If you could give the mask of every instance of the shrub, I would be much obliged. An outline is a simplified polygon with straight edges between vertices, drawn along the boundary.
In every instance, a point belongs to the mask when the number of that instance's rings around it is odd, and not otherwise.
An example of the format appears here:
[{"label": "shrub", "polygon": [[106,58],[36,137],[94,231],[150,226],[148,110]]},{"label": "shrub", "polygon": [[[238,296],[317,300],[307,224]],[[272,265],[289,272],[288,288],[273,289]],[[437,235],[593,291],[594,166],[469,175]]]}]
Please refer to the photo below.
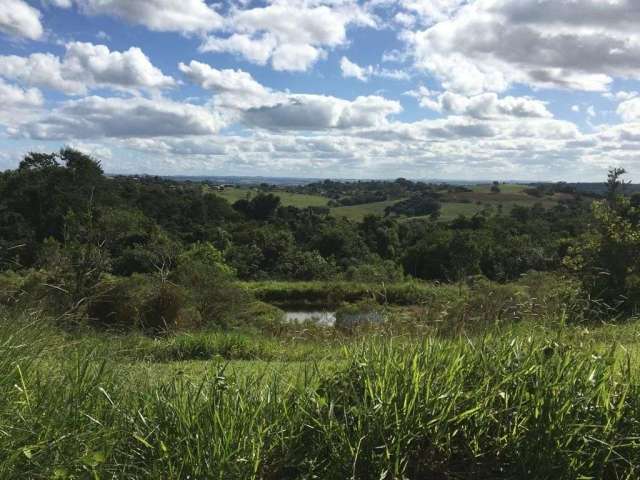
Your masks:
[{"label": "shrub", "polygon": [[177,286],[168,282],[162,282],[150,293],[141,305],[140,320],[141,327],[145,330],[154,333],[161,333],[176,329],[180,324],[180,317],[185,304],[185,294],[184,290]]},{"label": "shrub", "polygon": [[121,279],[109,276],[98,285],[96,296],[87,304],[87,314],[89,321],[92,325],[100,328],[119,329],[128,329],[139,325],[140,303],[140,296],[136,294],[136,287],[140,291],[140,284],[147,281],[143,276],[138,275],[131,279]]},{"label": "shrub", "polygon": [[204,324],[211,326],[219,326],[226,327],[233,322],[233,317],[247,305],[251,299],[246,290],[239,288],[233,281],[233,270],[224,263],[222,255],[211,243],[197,243],[178,257],[178,265],[176,270],[172,275],[172,279],[183,288],[188,301],[198,312]]}]

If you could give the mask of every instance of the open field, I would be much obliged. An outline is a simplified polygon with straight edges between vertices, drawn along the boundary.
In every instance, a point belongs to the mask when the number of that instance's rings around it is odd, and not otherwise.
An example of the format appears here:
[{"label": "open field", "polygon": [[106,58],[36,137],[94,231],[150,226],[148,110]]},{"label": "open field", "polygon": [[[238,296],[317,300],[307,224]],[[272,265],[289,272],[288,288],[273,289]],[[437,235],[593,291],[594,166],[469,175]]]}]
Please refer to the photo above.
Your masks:
[{"label": "open field", "polygon": [[[459,215],[472,216],[486,209],[491,209],[496,213],[500,207],[504,213],[508,213],[516,204],[529,207],[537,203],[546,208],[550,208],[558,204],[562,200],[566,200],[570,196],[563,194],[557,194],[539,198],[523,193],[527,185],[511,184],[500,184],[501,193],[495,194],[490,191],[491,184],[484,184],[469,187],[474,191],[468,192],[446,194],[442,200],[441,221],[450,221]],[[396,199],[386,201],[331,208],[331,213],[338,217],[344,217],[354,221],[360,221],[367,215],[384,215],[386,208],[402,200]],[[282,205],[286,206],[290,205],[302,208],[313,206],[327,206],[328,199],[322,196],[291,193],[283,191],[277,190],[270,192],[280,197]],[[240,199],[251,197],[257,193],[257,189],[242,187],[231,187],[222,192],[214,192],[232,203]]]},{"label": "open field", "polygon": [[[299,208],[327,206],[328,199],[321,196],[301,194],[291,193],[283,191],[275,190],[268,192],[280,197],[282,206],[294,206]],[[258,189],[239,187],[230,187],[221,192],[215,191],[214,193],[226,199],[228,202],[233,203],[241,199],[250,198],[258,193]]]},{"label": "open field", "polygon": [[[529,186],[521,184],[504,184],[499,184],[500,192],[508,193],[521,192]],[[472,185],[468,187],[475,192],[480,193],[484,193],[488,194],[491,193],[491,188],[494,184],[489,183],[483,184]]]},{"label": "open field", "polygon": [[347,218],[354,221],[360,221],[367,215],[378,215],[383,216],[386,208],[402,200],[401,198],[397,200],[393,200],[348,206],[336,207],[332,208],[331,212],[334,216]]}]

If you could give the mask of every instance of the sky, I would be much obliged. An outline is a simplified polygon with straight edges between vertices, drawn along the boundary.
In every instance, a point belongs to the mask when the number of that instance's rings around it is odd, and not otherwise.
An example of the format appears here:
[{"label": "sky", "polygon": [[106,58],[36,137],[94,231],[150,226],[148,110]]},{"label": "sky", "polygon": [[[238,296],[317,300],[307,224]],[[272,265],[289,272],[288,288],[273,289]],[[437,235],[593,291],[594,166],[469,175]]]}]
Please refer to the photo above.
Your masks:
[{"label": "sky", "polygon": [[26,151],[55,151],[67,145],[95,156],[108,173],[178,175],[233,175],[338,178],[392,178],[477,180],[602,181],[611,165],[627,168],[630,180],[640,180],[640,0],[107,0],[0,0],[0,169],[15,168]]}]

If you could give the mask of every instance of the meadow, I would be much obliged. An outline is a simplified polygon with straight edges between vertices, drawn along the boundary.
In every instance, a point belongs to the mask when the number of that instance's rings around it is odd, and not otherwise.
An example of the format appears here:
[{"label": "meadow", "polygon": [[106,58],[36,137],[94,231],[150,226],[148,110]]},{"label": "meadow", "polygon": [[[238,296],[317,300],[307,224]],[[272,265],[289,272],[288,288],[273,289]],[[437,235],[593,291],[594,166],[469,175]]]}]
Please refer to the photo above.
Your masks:
[{"label": "meadow", "polygon": [[[328,199],[322,196],[303,194],[292,193],[284,191],[275,191],[279,198],[280,196],[280,201],[283,206],[294,206],[299,208],[314,207],[326,207]],[[228,187],[223,191],[215,191],[214,193],[232,203],[242,199],[250,198],[256,195],[260,190],[250,187],[237,187]]]},{"label": "meadow", "polygon": [[[545,208],[551,208],[570,196],[557,193],[540,198],[529,195],[524,191],[530,186],[519,184],[500,184],[501,193],[492,193],[490,184],[479,184],[468,187],[473,191],[467,192],[445,194],[442,199],[442,206],[439,219],[443,221],[450,221],[461,215],[472,216],[485,210],[495,213],[499,211],[507,215],[514,206],[530,207],[538,203]],[[330,211],[333,216],[346,218],[356,222],[361,221],[366,215],[384,215],[386,209],[405,198],[396,199],[345,206],[331,207]],[[315,207],[326,207],[329,199],[323,196],[303,193],[292,193],[282,189],[276,189],[273,193],[280,197],[282,206],[294,206],[298,208]],[[259,190],[254,187],[240,187],[236,186],[214,193],[232,203],[238,200],[250,198],[258,194]],[[407,217],[403,220],[419,219],[427,217]]]},{"label": "meadow", "polygon": [[526,319],[473,334],[453,335],[433,330],[426,336],[386,328],[345,334],[320,329],[293,327],[276,335],[252,332],[185,333],[154,339],[134,334],[120,335],[61,331],[38,313],[2,312],[0,325],[0,477],[6,478],[151,478],[290,479],[315,478],[340,479],[461,478],[637,478],[640,464],[638,358],[640,323],[633,321],[623,325],[569,325],[562,318]]}]

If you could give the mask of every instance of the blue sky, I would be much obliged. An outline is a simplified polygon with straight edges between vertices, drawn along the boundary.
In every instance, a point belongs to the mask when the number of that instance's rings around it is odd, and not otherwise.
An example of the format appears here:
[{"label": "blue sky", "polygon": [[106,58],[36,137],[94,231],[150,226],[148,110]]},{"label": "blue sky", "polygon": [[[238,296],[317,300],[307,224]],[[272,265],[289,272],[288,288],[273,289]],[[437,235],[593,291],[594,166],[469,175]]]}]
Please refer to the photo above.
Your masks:
[{"label": "blue sky", "polygon": [[633,0],[274,0],[265,1],[147,0],[4,0],[0,1],[0,136],[0,168],[14,168],[25,151],[52,151],[69,144],[99,158],[109,173],[275,175],[297,177],[495,179],[595,181],[603,178],[609,166],[625,166],[633,179],[640,180],[640,34],[640,6]]}]

